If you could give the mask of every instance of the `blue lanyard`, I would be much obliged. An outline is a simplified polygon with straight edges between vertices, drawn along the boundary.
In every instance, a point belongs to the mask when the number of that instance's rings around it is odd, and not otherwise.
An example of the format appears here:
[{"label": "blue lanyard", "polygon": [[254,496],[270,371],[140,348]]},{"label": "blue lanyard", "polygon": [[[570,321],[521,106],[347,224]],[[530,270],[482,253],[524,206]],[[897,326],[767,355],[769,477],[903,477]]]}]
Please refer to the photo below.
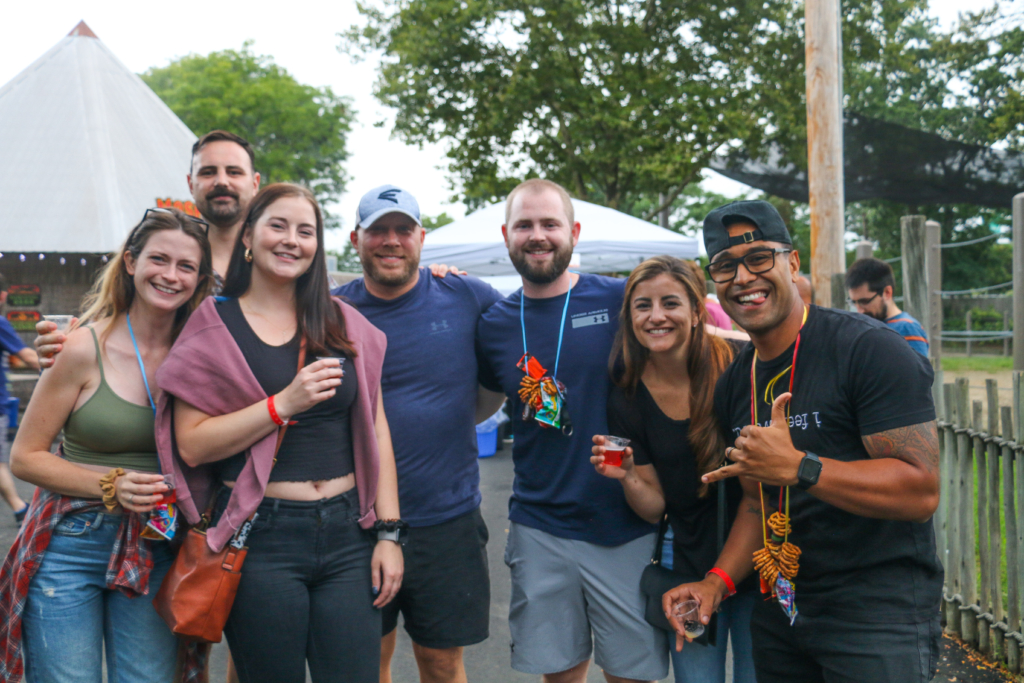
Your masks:
[{"label": "blue lanyard", "polygon": [[130,320],[130,314],[126,314],[127,324],[136,355],[142,375],[150,404],[155,416],[156,414],[156,410],[155,403],[152,396],[149,385],[144,364],[142,360]]},{"label": "blue lanyard", "polygon": [[[565,325],[566,316],[572,289],[572,284],[570,280],[570,286],[567,292],[565,302],[563,308],[561,319],[556,357],[554,368],[552,375],[552,380],[557,380],[557,375]],[[527,354],[527,346],[525,325],[524,312],[525,292],[521,292],[520,315],[523,338],[524,356]]]}]

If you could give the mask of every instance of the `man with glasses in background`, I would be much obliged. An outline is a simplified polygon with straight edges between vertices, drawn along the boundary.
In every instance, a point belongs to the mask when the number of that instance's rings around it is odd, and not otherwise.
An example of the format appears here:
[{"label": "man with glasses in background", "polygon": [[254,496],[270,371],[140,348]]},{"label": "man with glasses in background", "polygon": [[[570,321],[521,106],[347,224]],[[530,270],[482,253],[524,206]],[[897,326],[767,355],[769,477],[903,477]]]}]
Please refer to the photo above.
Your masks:
[{"label": "man with glasses in background", "polygon": [[[708,483],[739,475],[745,495],[714,572],[700,582],[680,585],[663,596],[666,613],[679,600],[698,599],[703,622],[749,573],[757,569],[767,599],[756,604],[750,625],[756,674],[759,683],[858,681],[877,683],[927,683],[936,671],[940,633],[939,616],[943,571],[936,553],[932,519],[939,497],[938,446],[930,365],[882,322],[842,310],[804,305],[795,286],[801,262],[780,215],[767,201],[739,201],[713,210],[704,221],[704,240],[710,262],[707,268],[725,312],[751,336],[752,344],[742,349],[715,385],[715,412],[728,446],[725,466],[702,477]],[[677,624],[679,645],[683,640],[682,624]]]},{"label": "man with glasses in background", "polygon": [[849,268],[845,281],[850,303],[854,304],[858,312],[886,323],[905,339],[915,351],[927,358],[929,354],[929,345],[925,331],[919,322],[907,313],[898,308],[893,300],[894,280],[893,271],[888,263],[874,258],[865,258],[855,261]]}]

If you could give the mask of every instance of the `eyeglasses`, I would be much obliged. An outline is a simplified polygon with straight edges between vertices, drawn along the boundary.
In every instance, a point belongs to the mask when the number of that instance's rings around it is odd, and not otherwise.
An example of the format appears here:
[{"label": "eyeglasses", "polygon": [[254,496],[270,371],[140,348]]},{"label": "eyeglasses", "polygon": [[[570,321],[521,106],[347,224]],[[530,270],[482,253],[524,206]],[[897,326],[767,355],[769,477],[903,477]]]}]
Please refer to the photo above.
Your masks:
[{"label": "eyeglasses", "polygon": [[[142,219],[139,224],[140,225],[148,218],[149,213],[159,213],[168,214],[177,217],[175,213],[169,209],[161,207],[147,208]],[[205,221],[199,218],[180,212],[191,221],[203,227],[208,237],[209,228],[209,224]]]},{"label": "eyeglasses", "polygon": [[865,307],[869,304],[875,299],[882,295],[879,291],[872,296],[867,298],[855,299],[847,299],[848,303],[858,306]]},{"label": "eyeglasses", "polygon": [[789,253],[793,249],[777,248],[772,249],[766,248],[749,252],[740,258],[724,259],[709,264],[704,268],[712,281],[721,284],[731,282],[736,276],[739,264],[742,263],[748,272],[753,275],[761,274],[770,270],[775,266],[775,254]]}]

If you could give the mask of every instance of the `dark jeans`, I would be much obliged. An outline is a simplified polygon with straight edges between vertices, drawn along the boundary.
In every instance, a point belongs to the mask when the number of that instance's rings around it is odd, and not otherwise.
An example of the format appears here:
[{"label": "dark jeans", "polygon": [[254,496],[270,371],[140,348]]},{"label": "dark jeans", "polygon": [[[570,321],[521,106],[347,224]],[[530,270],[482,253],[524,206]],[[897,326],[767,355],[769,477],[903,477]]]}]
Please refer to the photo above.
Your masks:
[{"label": "dark jeans", "polygon": [[[225,630],[241,683],[304,683],[307,662],[314,683],[375,683],[379,680],[381,619],[380,612],[372,606],[370,565],[374,544],[369,534],[358,526],[358,497],[355,489],[339,496],[319,501],[291,501],[267,498],[259,505],[257,519],[248,540],[249,549],[235,602]],[[216,510],[216,517],[222,512],[228,498],[222,492]]]},{"label": "dark jeans", "polygon": [[934,620],[917,623],[859,623],[827,616],[809,618],[799,615],[793,627],[775,600],[757,602],[751,620],[751,636],[757,683],[926,683],[932,680],[938,664],[940,629],[937,608]]}]

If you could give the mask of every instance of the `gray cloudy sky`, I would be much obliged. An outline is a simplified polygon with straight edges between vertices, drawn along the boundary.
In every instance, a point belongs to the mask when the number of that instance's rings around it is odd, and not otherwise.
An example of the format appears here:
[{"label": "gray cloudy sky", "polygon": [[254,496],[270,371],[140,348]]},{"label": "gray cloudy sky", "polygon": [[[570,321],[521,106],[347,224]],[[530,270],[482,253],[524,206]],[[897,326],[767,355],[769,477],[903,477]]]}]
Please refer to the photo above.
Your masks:
[{"label": "gray cloudy sky", "polygon": [[[419,150],[390,137],[392,115],[371,96],[376,64],[371,59],[356,65],[337,51],[338,32],[361,20],[352,0],[309,0],[291,3],[250,1],[233,3],[186,0],[172,2],[116,2],[52,0],[45,2],[8,2],[4,8],[5,40],[0,41],[0,86],[10,80],[68,33],[82,18],[129,68],[137,73],[184,55],[240,47],[245,40],[254,40],[254,52],[270,55],[301,82],[330,88],[353,99],[358,116],[349,144],[352,155],[347,167],[352,179],[337,211],[350,227],[360,194],[383,183],[395,183],[417,196],[423,212],[433,215],[443,212],[461,218],[465,208],[447,201],[452,193],[445,177],[443,148],[435,145]],[[953,21],[964,0],[932,0],[932,10],[945,25]],[[705,182],[721,192],[734,192],[744,187],[711,173]],[[328,241],[339,246],[345,235],[336,233]],[[372,125],[384,120],[383,128]]]}]

